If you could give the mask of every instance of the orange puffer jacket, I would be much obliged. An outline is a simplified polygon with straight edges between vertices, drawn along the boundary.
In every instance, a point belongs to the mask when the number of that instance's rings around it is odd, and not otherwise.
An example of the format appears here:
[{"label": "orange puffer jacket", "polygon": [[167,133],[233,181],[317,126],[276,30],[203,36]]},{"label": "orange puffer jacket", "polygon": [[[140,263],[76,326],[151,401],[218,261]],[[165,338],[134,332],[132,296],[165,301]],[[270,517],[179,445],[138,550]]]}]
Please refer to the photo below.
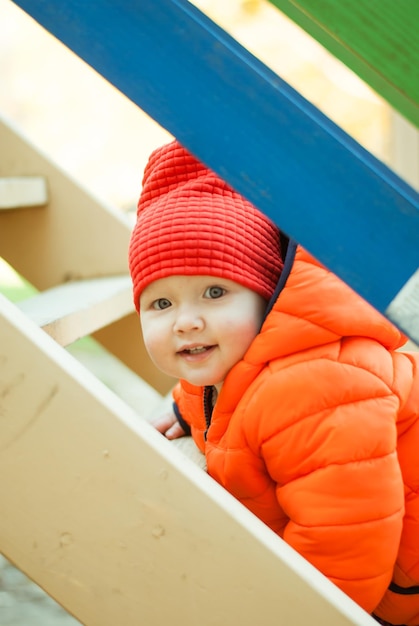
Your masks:
[{"label": "orange puffer jacket", "polygon": [[190,426],[196,443],[206,456],[208,472],[214,478],[296,550],[367,611],[393,624],[419,625],[419,354],[395,351],[405,343],[405,337],[388,321],[305,251],[290,244],[286,264],[292,268],[282,274],[280,292],[259,333],[243,358],[229,373],[211,415],[208,406],[209,388],[195,387],[183,381],[174,389],[176,411]]}]

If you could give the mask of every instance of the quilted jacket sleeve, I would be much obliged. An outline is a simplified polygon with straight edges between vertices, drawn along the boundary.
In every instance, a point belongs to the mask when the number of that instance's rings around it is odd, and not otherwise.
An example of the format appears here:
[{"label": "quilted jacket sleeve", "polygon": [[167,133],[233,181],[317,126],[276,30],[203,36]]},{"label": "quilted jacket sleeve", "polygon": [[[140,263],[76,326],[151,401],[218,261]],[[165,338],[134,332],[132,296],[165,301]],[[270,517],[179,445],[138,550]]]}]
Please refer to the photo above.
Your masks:
[{"label": "quilted jacket sleeve", "polygon": [[[419,444],[419,353],[397,353],[393,354],[398,375],[395,381],[395,387],[401,400],[398,424],[399,437],[398,442],[398,457],[405,486],[405,516],[402,537],[399,548],[397,561],[393,574],[393,585],[386,593],[375,613],[390,623],[419,624],[419,553],[418,549],[419,527],[419,460],[418,456]],[[412,593],[400,593],[398,587],[409,588]]]},{"label": "quilted jacket sleeve", "polygon": [[276,483],[277,499],[288,520],[284,532],[284,539],[302,555],[366,610],[370,613],[381,599],[390,581],[400,539],[404,506],[403,484],[396,452],[396,422],[399,400],[382,377],[358,364],[355,357],[349,364],[321,358],[297,364],[271,375],[257,395],[266,399],[258,427],[259,453],[263,458],[269,475]]}]

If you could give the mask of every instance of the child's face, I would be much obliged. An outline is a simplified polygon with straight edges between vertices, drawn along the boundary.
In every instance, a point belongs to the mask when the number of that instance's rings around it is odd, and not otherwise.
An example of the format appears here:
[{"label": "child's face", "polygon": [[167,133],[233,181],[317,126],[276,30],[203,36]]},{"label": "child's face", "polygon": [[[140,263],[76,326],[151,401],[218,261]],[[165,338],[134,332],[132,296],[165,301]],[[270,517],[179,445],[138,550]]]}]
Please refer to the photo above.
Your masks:
[{"label": "child's face", "polygon": [[155,281],[147,286],[140,298],[140,316],[145,345],[154,363],[165,373],[176,378],[181,378],[197,386],[215,385],[219,390],[229,370],[242,358],[254,338],[258,334],[266,306],[266,301],[256,293],[230,280],[206,276],[172,276]]}]

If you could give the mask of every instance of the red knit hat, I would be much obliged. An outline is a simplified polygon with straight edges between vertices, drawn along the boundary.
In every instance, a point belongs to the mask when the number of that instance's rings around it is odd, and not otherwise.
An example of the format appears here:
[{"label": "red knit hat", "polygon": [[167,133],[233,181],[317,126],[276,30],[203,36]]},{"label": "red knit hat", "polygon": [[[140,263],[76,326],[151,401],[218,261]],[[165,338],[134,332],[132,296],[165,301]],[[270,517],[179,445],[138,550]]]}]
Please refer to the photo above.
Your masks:
[{"label": "red knit hat", "polygon": [[273,222],[182,147],[176,140],[152,152],[144,173],[142,193],[138,203],[137,221],[131,237],[129,252],[129,262],[132,279],[135,305],[138,311],[140,294],[152,281],[173,275],[208,275],[232,280],[258,293],[268,301],[272,295],[283,267],[280,246],[280,231]]}]

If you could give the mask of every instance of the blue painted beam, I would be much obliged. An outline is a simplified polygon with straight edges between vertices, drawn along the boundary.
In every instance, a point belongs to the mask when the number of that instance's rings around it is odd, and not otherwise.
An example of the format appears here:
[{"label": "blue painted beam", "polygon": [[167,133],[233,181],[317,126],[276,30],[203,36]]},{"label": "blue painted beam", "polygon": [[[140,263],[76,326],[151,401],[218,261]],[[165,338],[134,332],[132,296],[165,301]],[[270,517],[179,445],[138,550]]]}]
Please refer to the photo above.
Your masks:
[{"label": "blue painted beam", "polygon": [[[398,311],[407,299],[410,312],[419,308],[419,195],[210,20],[185,0],[103,0],[99,3],[82,0],[62,0],[59,4],[46,0],[14,0],[17,4],[176,137],[197,156],[267,214],[289,235],[297,240],[381,312],[386,313],[408,334],[419,343],[419,317],[411,313],[407,321],[390,307],[398,295]],[[410,278],[408,294],[404,288]]]}]

